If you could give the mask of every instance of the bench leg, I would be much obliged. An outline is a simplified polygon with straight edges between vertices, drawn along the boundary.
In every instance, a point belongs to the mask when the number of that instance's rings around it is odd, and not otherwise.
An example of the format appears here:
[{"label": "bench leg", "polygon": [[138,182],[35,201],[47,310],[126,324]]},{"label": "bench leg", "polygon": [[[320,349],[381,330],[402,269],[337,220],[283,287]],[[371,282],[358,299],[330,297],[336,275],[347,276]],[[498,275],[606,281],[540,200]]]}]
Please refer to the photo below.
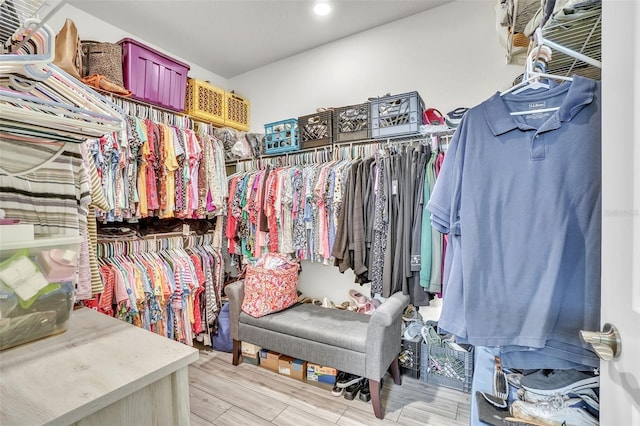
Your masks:
[{"label": "bench leg", "polygon": [[369,386],[371,397],[371,401],[376,418],[383,419],[384,416],[382,412],[382,408],[380,395],[381,389],[380,385],[380,381],[376,381],[369,379]]},{"label": "bench leg", "polygon": [[237,340],[233,339],[233,355],[232,364],[235,366],[239,365],[240,361],[241,349],[241,342]]},{"label": "bench leg", "polygon": [[394,383],[398,385],[401,385],[401,379],[399,367],[398,359],[396,356],[392,362],[390,366],[391,373]]}]

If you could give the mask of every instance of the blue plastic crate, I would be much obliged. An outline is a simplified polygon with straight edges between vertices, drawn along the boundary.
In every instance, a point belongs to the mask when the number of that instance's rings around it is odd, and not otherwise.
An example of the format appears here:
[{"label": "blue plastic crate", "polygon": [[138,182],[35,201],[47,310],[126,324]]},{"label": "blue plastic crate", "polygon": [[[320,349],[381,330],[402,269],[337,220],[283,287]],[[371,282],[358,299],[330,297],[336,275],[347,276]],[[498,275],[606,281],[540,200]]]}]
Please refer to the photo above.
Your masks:
[{"label": "blue plastic crate", "polygon": [[297,117],[276,122],[265,124],[264,151],[265,154],[272,154],[289,152],[299,150],[300,148],[300,140]]}]

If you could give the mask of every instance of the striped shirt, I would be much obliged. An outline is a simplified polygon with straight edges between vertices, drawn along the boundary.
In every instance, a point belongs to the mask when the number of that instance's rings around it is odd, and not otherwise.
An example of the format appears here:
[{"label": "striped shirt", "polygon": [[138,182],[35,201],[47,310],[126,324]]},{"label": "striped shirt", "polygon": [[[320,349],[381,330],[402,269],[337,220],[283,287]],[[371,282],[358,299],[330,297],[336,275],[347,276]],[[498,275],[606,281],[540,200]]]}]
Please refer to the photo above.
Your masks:
[{"label": "striped shirt", "polygon": [[27,143],[0,138],[0,207],[5,211],[6,217],[18,219],[25,223],[33,223],[35,236],[76,235],[87,236],[87,217],[90,200],[89,178],[84,167],[78,145],[70,143],[63,145],[45,142],[39,143]]}]

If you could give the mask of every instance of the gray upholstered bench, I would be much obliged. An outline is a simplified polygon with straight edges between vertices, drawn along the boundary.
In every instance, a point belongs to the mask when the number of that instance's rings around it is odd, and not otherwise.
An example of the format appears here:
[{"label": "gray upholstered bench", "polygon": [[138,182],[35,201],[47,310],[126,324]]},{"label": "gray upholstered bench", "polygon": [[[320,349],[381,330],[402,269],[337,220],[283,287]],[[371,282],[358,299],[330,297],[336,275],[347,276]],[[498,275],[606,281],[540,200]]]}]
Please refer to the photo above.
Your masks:
[{"label": "gray upholstered bench", "polygon": [[283,311],[267,315],[260,318],[254,318],[241,311],[242,302],[244,297],[244,282],[238,281],[225,287],[225,292],[229,299],[230,307],[230,328],[234,344],[233,353],[233,365],[239,365],[241,350],[240,345],[241,341],[252,343],[277,352],[367,378],[369,382],[373,408],[376,417],[383,418],[380,396],[380,380],[390,368],[395,384],[401,384],[397,357],[400,352],[402,313],[409,301],[409,297],[399,292],[389,298],[370,315],[361,314],[349,311],[325,308],[311,304],[297,304]]}]

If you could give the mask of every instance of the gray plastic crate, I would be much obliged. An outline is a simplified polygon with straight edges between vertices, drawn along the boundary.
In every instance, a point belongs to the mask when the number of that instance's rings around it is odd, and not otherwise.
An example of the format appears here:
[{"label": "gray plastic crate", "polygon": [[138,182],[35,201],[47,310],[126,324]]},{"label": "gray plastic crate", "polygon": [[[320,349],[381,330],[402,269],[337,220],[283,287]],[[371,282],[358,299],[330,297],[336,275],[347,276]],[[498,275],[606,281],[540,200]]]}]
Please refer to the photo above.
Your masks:
[{"label": "gray plastic crate", "polygon": [[424,103],[418,92],[409,92],[403,94],[371,99],[371,116],[372,138],[383,138],[387,137],[419,134],[420,125],[422,125],[422,116],[425,108]]},{"label": "gray plastic crate", "polygon": [[440,347],[423,342],[421,349],[420,380],[469,393],[471,389],[473,373],[473,353],[474,349],[472,345],[458,344],[467,351],[459,351],[445,347]]}]

